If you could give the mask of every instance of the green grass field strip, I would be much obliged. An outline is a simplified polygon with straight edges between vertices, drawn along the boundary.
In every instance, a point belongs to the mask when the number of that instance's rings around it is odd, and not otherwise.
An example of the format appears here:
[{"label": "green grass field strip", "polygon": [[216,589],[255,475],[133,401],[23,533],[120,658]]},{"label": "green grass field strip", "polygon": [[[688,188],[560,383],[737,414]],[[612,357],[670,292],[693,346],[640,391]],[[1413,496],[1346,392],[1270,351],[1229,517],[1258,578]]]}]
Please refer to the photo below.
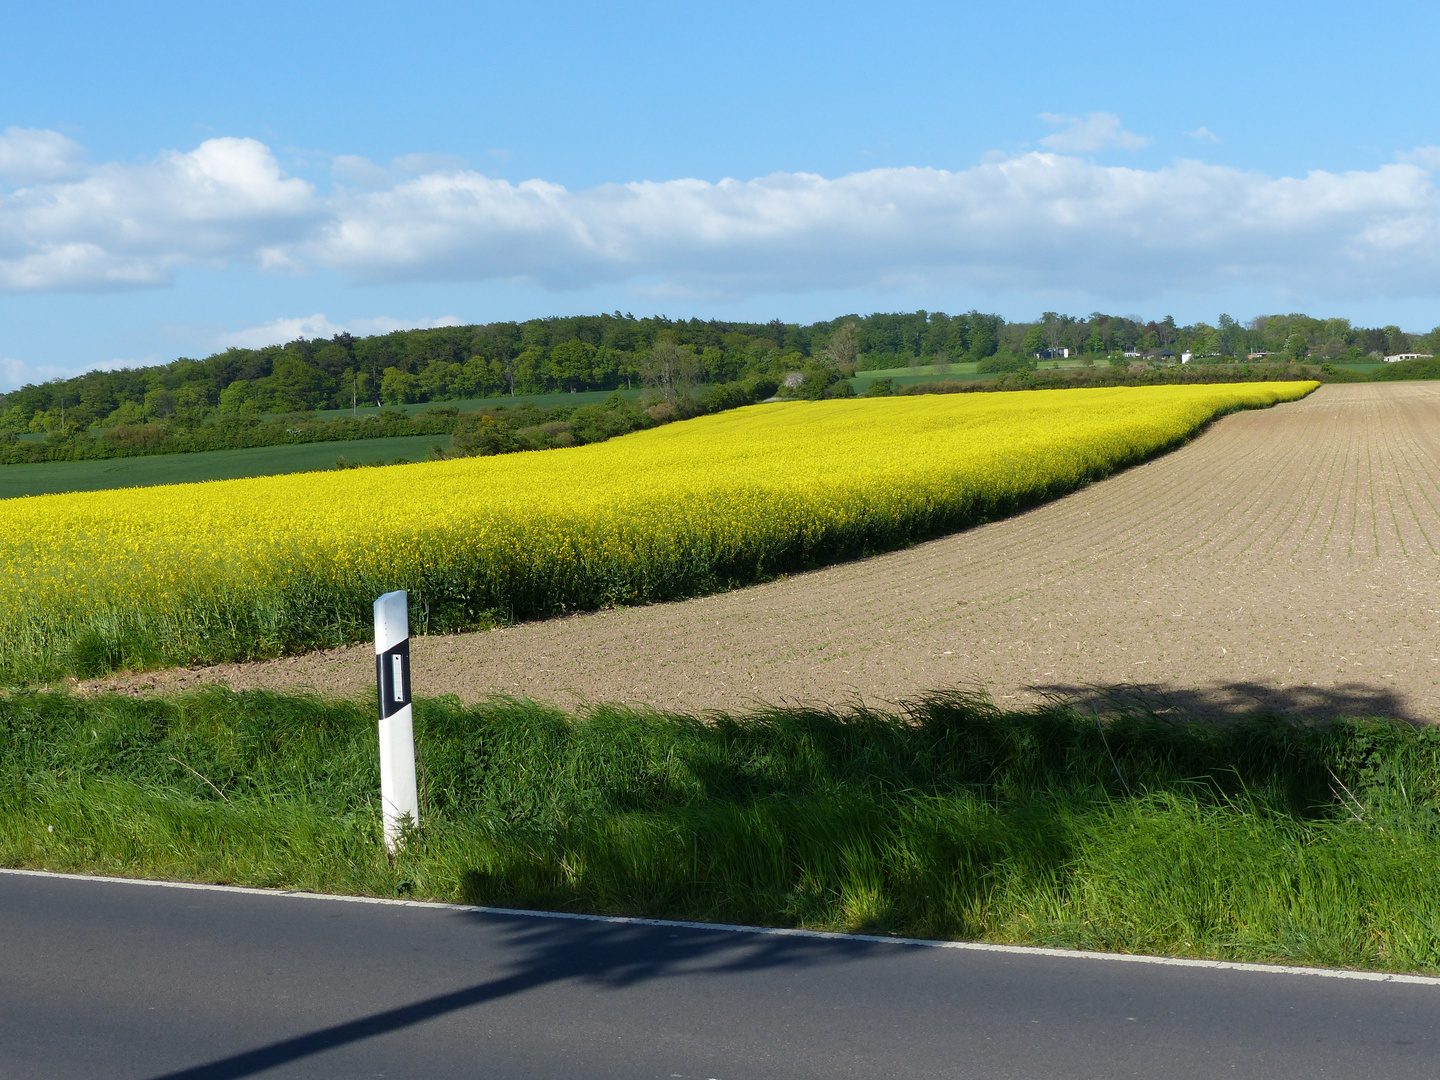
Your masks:
[{"label": "green grass field strip", "polygon": [[331,469],[341,457],[351,464],[389,463],[400,457],[412,462],[429,459],[433,444],[448,449],[451,439],[447,434],[332,442],[83,461],[11,465],[0,468],[0,499],[66,492],[93,491],[273,475]]},{"label": "green grass field strip", "polygon": [[[384,405],[383,409],[403,411],[408,415],[414,415],[432,408],[453,407],[463,411],[471,411],[484,407],[502,407],[527,403],[546,408],[557,406],[577,406],[600,403],[616,393],[633,400],[640,398],[646,391],[642,386],[626,389],[528,395],[502,396],[478,399],[442,400],[400,405]],[[327,420],[354,415],[364,416],[378,414],[382,408],[362,404],[356,409],[321,410],[314,413],[317,418]]]},{"label": "green grass field strip", "polygon": [[1311,726],[1261,718],[1219,726],[1187,726],[1136,713],[1103,720],[1059,707],[1005,713],[978,699],[938,695],[897,714],[791,709],[707,720],[599,706],[578,717],[529,703],[499,700],[467,709],[450,700],[417,701],[423,823],[392,865],[380,844],[374,703],[323,702],[312,698],[212,690],[166,701],[19,692],[0,698],[0,866],[531,908],[1252,961],[1425,972],[1440,967],[1440,731],[1358,719]]},{"label": "green grass field strip", "polygon": [[[984,374],[977,372],[978,362],[954,362],[944,371],[932,364],[922,364],[915,367],[906,366],[883,369],[863,370],[855,372],[855,380],[872,380],[876,378],[891,378],[895,379],[914,378],[924,381],[935,381],[941,379],[966,380],[972,378],[994,378],[994,373]],[[1085,361],[1078,359],[1065,360],[1042,360],[1036,362],[1036,370],[1067,370],[1085,368]],[[1103,358],[1096,362],[1094,366],[1106,366]]]}]

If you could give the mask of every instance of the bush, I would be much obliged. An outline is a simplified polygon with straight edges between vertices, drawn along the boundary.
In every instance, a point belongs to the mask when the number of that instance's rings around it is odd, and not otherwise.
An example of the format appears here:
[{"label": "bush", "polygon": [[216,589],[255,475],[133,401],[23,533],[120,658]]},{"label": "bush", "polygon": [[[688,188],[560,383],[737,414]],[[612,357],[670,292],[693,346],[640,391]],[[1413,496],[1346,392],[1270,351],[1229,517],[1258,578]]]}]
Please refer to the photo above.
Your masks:
[{"label": "bush", "polygon": [[501,406],[455,415],[455,408],[430,410],[435,413],[449,413],[455,430],[451,445],[456,456],[480,456],[597,443],[649,427],[745,406],[772,396],[778,386],[773,379],[764,378],[747,381],[707,385],[697,393],[685,392],[670,401],[656,400],[658,395],[647,394],[639,403],[616,391],[601,404],[541,408],[526,402],[512,407]]},{"label": "bush", "polygon": [[153,449],[158,446],[165,440],[166,434],[165,429],[159,424],[151,423],[139,425],[121,425],[106,431],[104,438],[107,443],[117,448],[131,450]]},{"label": "bush", "polygon": [[511,452],[519,447],[515,436],[506,426],[500,424],[492,413],[485,412],[464,413],[458,420],[456,430],[452,438],[452,447],[461,454],[467,456],[487,456]]},{"label": "bush", "polygon": [[1370,374],[1369,379],[1376,381],[1390,381],[1432,379],[1440,378],[1440,357],[1431,357],[1412,360],[1400,361],[1385,364]]},{"label": "bush", "polygon": [[1016,372],[1033,370],[1034,366],[1032,360],[1009,353],[1000,352],[981,360],[977,365],[977,372],[983,374]]},{"label": "bush", "polygon": [[717,384],[705,387],[698,397],[698,402],[706,413],[718,412],[750,404],[756,400],[746,384],[736,383]]},{"label": "bush", "polygon": [[1353,383],[1370,381],[1365,374],[1338,367],[1332,364],[1327,363],[1321,365],[1321,370],[1323,381],[1331,383]]},{"label": "bush", "polygon": [[873,380],[866,389],[864,397],[872,397],[891,396],[894,391],[894,379],[886,377]]},{"label": "bush", "polygon": [[780,387],[777,379],[767,376],[760,376],[740,384],[744,389],[751,402],[760,402],[774,396]]}]

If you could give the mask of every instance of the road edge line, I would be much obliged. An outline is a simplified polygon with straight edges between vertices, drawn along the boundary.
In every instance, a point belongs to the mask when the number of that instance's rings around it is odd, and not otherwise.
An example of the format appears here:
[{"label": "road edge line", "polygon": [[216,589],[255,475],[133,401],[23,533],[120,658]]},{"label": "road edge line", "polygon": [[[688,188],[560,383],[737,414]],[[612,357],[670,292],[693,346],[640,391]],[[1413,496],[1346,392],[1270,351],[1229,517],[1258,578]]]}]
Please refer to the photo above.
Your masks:
[{"label": "road edge line", "polygon": [[803,938],[1068,959],[1076,959],[1268,974],[1296,975],[1359,981],[1440,986],[1440,977],[1356,970],[1197,959],[991,943],[923,939],[799,929],[506,908],[441,902],[321,893],[275,889],[0,867],[0,875],[214,892],[267,897],[325,901],[520,917]]}]

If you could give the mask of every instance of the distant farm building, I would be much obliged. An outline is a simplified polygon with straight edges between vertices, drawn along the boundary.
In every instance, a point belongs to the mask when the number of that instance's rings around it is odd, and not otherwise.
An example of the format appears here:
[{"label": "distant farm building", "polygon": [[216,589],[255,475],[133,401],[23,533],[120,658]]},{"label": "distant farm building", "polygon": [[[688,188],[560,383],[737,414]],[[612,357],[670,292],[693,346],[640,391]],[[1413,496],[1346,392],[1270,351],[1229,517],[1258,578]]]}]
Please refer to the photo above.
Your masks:
[{"label": "distant farm building", "polygon": [[1410,353],[1402,353],[1383,357],[1383,361],[1387,363],[1398,362],[1408,360],[1432,358],[1433,354]]}]

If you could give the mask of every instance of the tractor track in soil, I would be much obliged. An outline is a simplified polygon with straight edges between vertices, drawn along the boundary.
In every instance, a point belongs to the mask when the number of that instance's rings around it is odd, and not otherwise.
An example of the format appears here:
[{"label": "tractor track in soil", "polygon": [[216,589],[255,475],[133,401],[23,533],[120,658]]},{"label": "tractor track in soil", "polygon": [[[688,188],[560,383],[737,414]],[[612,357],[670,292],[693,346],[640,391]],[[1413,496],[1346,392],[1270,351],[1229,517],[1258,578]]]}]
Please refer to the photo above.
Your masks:
[{"label": "tractor track in soil", "polygon": [[[476,700],[503,693],[573,706],[587,702],[630,702],[672,711],[745,711],[768,703],[888,704],[947,688],[984,691],[1005,707],[1057,696],[1104,709],[1125,698],[1177,716],[1217,717],[1264,709],[1305,716],[1378,715],[1424,722],[1440,719],[1440,384],[1325,385],[1303,401],[1227,416],[1182,448],[1031,511],[911,548],[690,601],[596,612],[477,633],[415,638],[411,662],[417,694]],[[359,645],[273,661],[121,676],[82,684],[81,689],[164,694],[209,683],[359,697],[373,685],[373,649]]]}]

